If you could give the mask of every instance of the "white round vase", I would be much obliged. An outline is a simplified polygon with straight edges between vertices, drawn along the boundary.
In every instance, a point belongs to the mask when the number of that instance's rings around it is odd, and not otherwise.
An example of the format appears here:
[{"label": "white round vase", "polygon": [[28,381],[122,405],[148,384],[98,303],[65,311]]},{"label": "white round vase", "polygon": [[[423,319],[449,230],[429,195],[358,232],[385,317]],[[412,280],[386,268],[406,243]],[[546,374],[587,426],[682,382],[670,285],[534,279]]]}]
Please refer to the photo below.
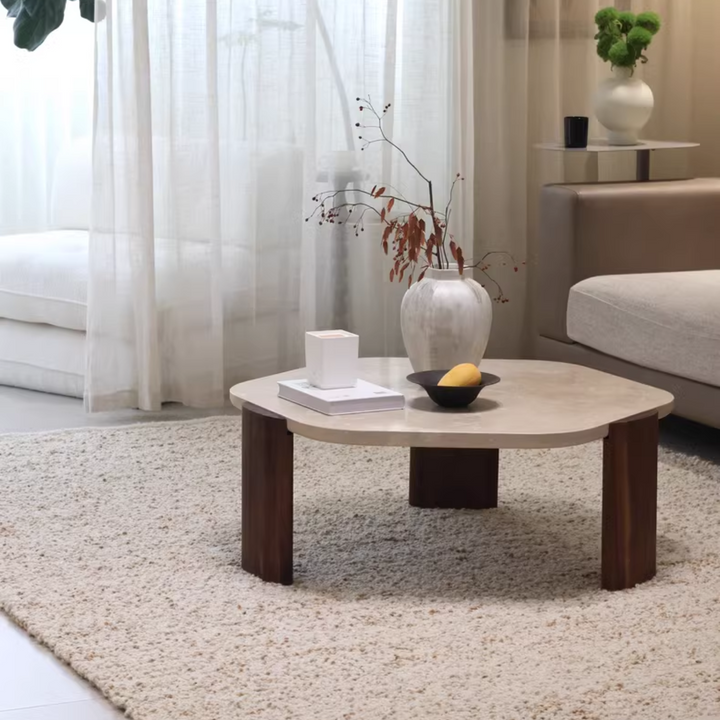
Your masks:
[{"label": "white round vase", "polygon": [[492,302],[487,292],[479,283],[465,275],[461,276],[457,269],[437,269],[431,268],[426,271],[424,279],[412,286],[405,294],[401,308],[401,326],[404,344],[414,371],[449,369],[461,363],[480,364],[488,343],[492,322]]},{"label": "white round vase", "polygon": [[633,145],[639,142],[639,133],[649,120],[654,106],[654,96],[649,86],[639,78],[633,76],[631,68],[613,67],[613,77],[601,82],[596,92],[594,100],[595,113],[598,120],[608,131],[608,142],[612,145]]}]

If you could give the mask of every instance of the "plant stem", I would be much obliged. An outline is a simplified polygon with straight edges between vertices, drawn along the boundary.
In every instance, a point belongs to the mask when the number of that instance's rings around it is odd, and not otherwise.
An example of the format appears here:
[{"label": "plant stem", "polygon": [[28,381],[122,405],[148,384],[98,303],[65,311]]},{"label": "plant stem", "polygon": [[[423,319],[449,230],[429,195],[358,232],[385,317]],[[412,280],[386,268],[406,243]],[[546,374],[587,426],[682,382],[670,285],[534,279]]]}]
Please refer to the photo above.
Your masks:
[{"label": "plant stem", "polygon": [[424,181],[431,183],[428,179],[410,159],[404,150],[387,137],[382,126],[382,117],[378,114],[369,98],[365,101],[367,106],[378,120],[378,128],[384,140],[398,151],[404,158],[407,162],[418,174]]},{"label": "plant stem", "polygon": [[[412,202],[399,195],[384,194],[379,196],[374,195],[369,191],[358,189],[353,189],[352,193],[361,194],[370,196],[376,199],[393,199],[416,209],[429,210],[427,206]],[[340,194],[346,192],[346,190],[338,190],[336,191],[326,191],[319,193],[318,197],[320,198],[321,203],[327,201],[332,200]]]},{"label": "plant stem", "polygon": [[481,261],[473,265],[467,266],[470,268],[479,270],[487,279],[495,285],[498,291],[500,299],[504,298],[504,293],[502,288],[498,281],[491,277],[485,270],[480,267],[483,263]]},{"label": "plant stem", "polygon": [[[432,181],[425,179],[428,184],[431,219],[432,219],[434,232],[436,232],[437,226],[437,221],[435,216],[433,190]],[[436,242],[436,253],[438,264],[438,269],[443,269],[442,260],[440,253],[440,244]]]}]

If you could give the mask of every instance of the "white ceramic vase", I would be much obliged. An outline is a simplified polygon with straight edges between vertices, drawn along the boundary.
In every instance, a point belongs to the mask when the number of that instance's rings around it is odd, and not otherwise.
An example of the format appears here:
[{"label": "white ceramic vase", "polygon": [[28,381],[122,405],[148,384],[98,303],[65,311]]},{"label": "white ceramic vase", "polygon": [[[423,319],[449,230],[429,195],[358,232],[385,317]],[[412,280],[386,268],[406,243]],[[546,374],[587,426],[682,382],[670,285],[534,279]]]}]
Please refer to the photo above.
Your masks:
[{"label": "white ceramic vase", "polygon": [[630,68],[613,67],[613,77],[601,82],[596,92],[594,100],[595,113],[599,121],[608,131],[608,142],[612,145],[633,145],[639,142],[639,133],[649,120],[654,106],[654,96],[649,86],[639,78],[634,76]]},{"label": "white ceramic vase", "polygon": [[412,286],[405,294],[401,308],[401,329],[406,350],[414,371],[449,369],[461,363],[480,364],[486,349],[492,324],[492,302],[488,294],[480,284],[466,275],[461,276],[457,269],[430,269],[426,271],[424,279]]}]

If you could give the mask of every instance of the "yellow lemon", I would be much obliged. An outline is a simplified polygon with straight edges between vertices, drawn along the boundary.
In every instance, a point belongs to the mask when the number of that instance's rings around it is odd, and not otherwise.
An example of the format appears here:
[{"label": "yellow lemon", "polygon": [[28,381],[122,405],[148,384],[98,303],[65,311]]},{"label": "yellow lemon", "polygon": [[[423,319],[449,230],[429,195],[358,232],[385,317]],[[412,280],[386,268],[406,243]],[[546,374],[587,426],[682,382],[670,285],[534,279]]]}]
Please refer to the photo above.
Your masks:
[{"label": "yellow lemon", "polygon": [[438,383],[439,386],[454,387],[460,387],[475,386],[481,384],[482,375],[478,368],[473,364],[469,363],[465,363],[456,366],[444,375]]}]

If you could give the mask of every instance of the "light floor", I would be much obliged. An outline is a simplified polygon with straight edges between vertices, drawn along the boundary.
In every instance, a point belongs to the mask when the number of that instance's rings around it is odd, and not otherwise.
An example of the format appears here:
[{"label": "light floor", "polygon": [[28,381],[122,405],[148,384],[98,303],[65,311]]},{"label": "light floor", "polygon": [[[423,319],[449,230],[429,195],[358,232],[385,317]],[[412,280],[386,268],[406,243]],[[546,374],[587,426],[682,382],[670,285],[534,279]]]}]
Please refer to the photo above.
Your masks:
[{"label": "light floor", "polygon": [[[125,716],[104,700],[100,694],[0,613],[0,720],[117,720]],[[0,386],[0,433],[15,432],[35,432],[87,426],[114,426],[137,422],[180,420],[236,412],[232,407],[218,411],[195,411],[172,404],[159,413],[143,413],[131,411],[87,415],[80,400]]]},{"label": "light floor", "polygon": [[[0,720],[117,720],[124,716],[105,701],[97,692],[0,613]],[[161,412],[152,414],[129,411],[89,416],[84,413],[81,401],[72,399],[10,388],[0,387],[0,432],[30,432],[89,426],[112,426],[145,421],[163,421],[185,419],[236,412],[233,408],[205,412],[189,410],[178,406],[169,406]],[[714,462],[720,462],[720,432],[677,419],[671,418],[663,422],[662,443],[674,449],[697,455]]]}]

